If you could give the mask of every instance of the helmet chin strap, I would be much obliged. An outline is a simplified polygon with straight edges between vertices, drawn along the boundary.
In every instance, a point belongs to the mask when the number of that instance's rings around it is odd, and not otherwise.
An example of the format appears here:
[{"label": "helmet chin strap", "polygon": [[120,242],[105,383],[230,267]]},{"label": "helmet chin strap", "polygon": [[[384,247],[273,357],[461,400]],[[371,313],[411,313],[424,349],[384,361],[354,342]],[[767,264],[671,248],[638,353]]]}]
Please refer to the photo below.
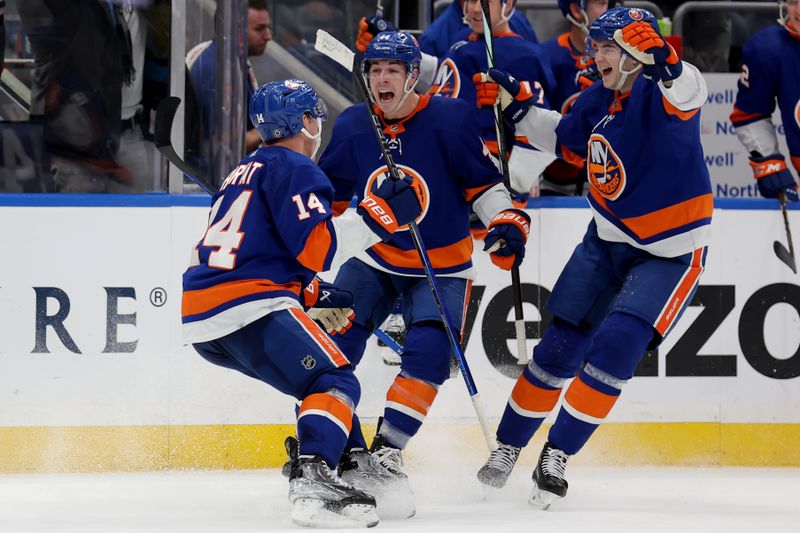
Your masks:
[{"label": "helmet chin strap", "polygon": [[621,75],[617,83],[611,88],[615,90],[620,90],[625,84],[629,76],[637,72],[642,68],[642,64],[638,62],[635,67],[630,70],[624,70],[624,63],[627,56],[624,52],[620,57],[618,68]]},{"label": "helmet chin strap", "polygon": [[323,126],[321,118],[317,117],[316,119],[318,128],[318,132],[316,135],[312,135],[304,126],[301,130],[301,133],[306,137],[314,142],[314,148],[312,153],[310,157],[313,161],[321,145],[322,139],[321,140]]},{"label": "helmet chin strap", "polygon": [[[395,106],[390,112],[392,114],[397,112],[404,104],[409,96],[413,93],[416,86],[419,80],[418,74],[415,76],[409,74],[404,84],[403,94],[399,101]],[[409,87],[409,82],[412,84]]]},{"label": "helmet chin strap", "polygon": [[589,28],[587,23],[588,17],[584,9],[581,9],[581,14],[583,18],[583,22],[579,22],[570,14],[566,15],[567,20],[576,26],[580,28],[585,35],[589,35]]},{"label": "helmet chin strap", "polygon": [[[495,22],[492,26],[493,31],[498,27],[508,22],[511,18],[515,12],[516,7],[514,6],[506,12],[507,2],[503,2],[504,6],[501,11],[500,20]],[[462,21],[464,25],[471,26],[467,17],[467,1],[463,2],[462,15]],[[588,34],[588,28],[587,31]]]},{"label": "helmet chin strap", "polygon": [[782,26],[791,34],[795,37],[800,38],[800,28],[796,28],[793,24],[788,21],[788,13],[785,2],[779,2],[779,17],[776,21]]}]

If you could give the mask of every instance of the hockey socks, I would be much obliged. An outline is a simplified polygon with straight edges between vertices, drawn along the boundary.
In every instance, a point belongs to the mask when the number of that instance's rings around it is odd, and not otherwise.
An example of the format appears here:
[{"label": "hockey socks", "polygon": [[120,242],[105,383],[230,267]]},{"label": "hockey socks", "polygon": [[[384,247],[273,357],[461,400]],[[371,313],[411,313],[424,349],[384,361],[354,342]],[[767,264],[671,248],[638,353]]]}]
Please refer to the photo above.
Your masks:
[{"label": "hockey socks", "polygon": [[549,441],[569,455],[575,454],[583,447],[599,424],[604,421],[616,402],[624,386],[633,375],[637,365],[653,336],[653,326],[638,317],[624,313],[616,312],[609,315],[597,331],[586,357],[586,363],[565,393],[564,401],[549,435]]},{"label": "hockey socks", "polygon": [[354,407],[347,397],[340,393],[334,392],[312,394],[304,398],[299,410],[297,424],[297,432],[300,443],[299,456],[310,456],[317,455],[322,457],[330,468],[334,468],[338,463],[352,427]]},{"label": "hockey socks", "polygon": [[395,379],[387,394],[383,422],[379,431],[389,443],[401,449],[405,447],[412,436],[416,434],[424,421],[438,391],[438,387],[425,381],[405,376],[401,373]]},{"label": "hockey socks", "polygon": [[543,421],[555,406],[557,402],[566,379],[553,376],[536,365],[535,361],[531,361],[520,376],[517,381],[509,399],[497,431],[497,438],[499,442],[521,448],[526,446]]}]

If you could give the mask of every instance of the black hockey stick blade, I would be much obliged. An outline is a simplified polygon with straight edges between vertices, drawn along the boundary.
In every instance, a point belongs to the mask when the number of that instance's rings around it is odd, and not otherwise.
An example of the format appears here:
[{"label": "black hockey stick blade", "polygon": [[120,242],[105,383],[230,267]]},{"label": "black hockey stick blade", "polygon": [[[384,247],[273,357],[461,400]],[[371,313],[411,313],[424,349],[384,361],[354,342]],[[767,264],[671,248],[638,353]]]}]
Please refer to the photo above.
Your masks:
[{"label": "black hockey stick blade", "polygon": [[185,175],[207,193],[213,195],[215,191],[213,187],[207,182],[199,177],[199,173],[179,156],[175,151],[172,145],[171,136],[172,126],[176,112],[181,102],[180,98],[175,96],[168,96],[160,101],[156,112],[154,128],[154,144],[161,154],[181,171]]},{"label": "black hockey stick blade", "polygon": [[774,251],[779,260],[786,264],[793,272],[793,273],[797,274],[797,270],[795,260],[793,256],[789,251],[782,243],[778,241],[774,241],[773,246]]},{"label": "black hockey stick blade", "polygon": [[788,266],[796,275],[797,273],[792,237],[788,219],[786,204],[787,200],[785,194],[781,192],[778,196],[786,233],[788,244],[788,248],[778,241],[774,241],[773,245],[773,249],[777,257]]}]

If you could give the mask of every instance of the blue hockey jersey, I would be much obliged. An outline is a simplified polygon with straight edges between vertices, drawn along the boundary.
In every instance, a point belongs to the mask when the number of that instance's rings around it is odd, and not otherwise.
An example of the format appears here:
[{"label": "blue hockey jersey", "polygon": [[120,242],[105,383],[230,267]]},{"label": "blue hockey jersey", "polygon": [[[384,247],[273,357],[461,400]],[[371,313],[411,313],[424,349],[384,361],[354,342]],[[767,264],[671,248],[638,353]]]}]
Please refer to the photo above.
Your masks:
[{"label": "blue hockey jersey", "polygon": [[[713,203],[710,180],[700,140],[700,107],[682,111],[670,102],[655,83],[639,75],[630,93],[624,95],[616,94],[610,110],[593,129],[588,146],[588,176],[590,184],[589,200],[600,237],[605,240],[627,243],[661,257],[677,257],[709,244]],[[694,97],[696,101],[705,100],[705,85],[700,74],[691,65],[685,64],[683,76],[696,76],[703,89]]]},{"label": "blue hockey jersey", "polygon": [[793,165],[800,173],[800,39],[793,36],[784,28],[779,26],[773,26],[761,30],[746,43],[743,50],[743,65],[742,76],[738,84],[738,92],[731,121],[737,127],[770,117],[774,111],[776,102],[779,106],[787,143]]},{"label": "blue hockey jersey", "polygon": [[548,61],[554,77],[555,85],[550,92],[550,103],[553,109],[566,114],[579,93],[593,83],[586,76],[592,73],[595,69],[594,60],[587,55],[584,50],[576,50],[572,45],[569,39],[570,33],[566,32],[541,44],[541,48]]},{"label": "blue hockey jersey", "polygon": [[[418,226],[436,274],[472,277],[472,240],[469,229],[470,206],[481,194],[502,181],[479,137],[474,106],[459,100],[421,96],[417,108],[402,120],[383,123],[393,159],[401,170],[422,184],[423,210]],[[344,111],[336,121],[329,144],[319,161],[320,167],[330,179],[335,189],[334,198],[337,211],[344,209],[355,195],[360,201],[368,190],[373,190],[389,175],[377,143],[370,118],[363,104],[357,104]],[[423,276],[422,266],[407,228],[401,228],[386,242],[379,243],[356,257],[381,270],[403,275]],[[382,121],[382,113],[375,106]]]},{"label": "blue hockey jersey", "polygon": [[611,106],[615,99],[615,92],[604,87],[602,81],[597,81],[585,90],[577,95],[568,113],[561,119],[556,130],[562,158],[577,166],[582,167],[587,157],[587,151],[588,141],[594,128],[607,113],[611,112]]},{"label": "blue hockey jersey", "polygon": [[[463,20],[463,9],[460,2],[455,1],[431,23],[421,36],[419,40],[420,48],[422,52],[438,58],[445,56],[452,45],[462,38],[462,32],[470,30]],[[509,22],[512,31],[521,35],[526,39],[534,44],[539,43],[533,28],[523,12],[515,11]]]},{"label": "blue hockey jersey", "polygon": [[[494,56],[497,68],[511,74],[521,81],[528,82],[535,99],[533,104],[550,110],[547,94],[556,85],[551,71],[540,49],[515,33],[493,35]],[[466,40],[454,44],[447,56],[440,64],[434,84],[430,90],[429,94],[458,98],[467,102],[473,107],[477,106],[476,88],[472,78],[474,74],[488,71],[488,64],[483,36],[472,31]],[[493,153],[497,153],[495,123],[492,109],[479,109],[478,115],[480,134],[486,141]],[[519,142],[526,144],[521,138]]]},{"label": "blue hockey jersey", "polygon": [[185,341],[189,343],[215,339],[234,331],[272,311],[298,306],[300,292],[313,278],[315,273],[329,269],[337,247],[336,234],[332,225],[333,188],[327,178],[310,158],[283,147],[260,147],[240,162],[227,177],[213,198],[207,231],[194,250],[191,265],[183,276],[182,318]]}]

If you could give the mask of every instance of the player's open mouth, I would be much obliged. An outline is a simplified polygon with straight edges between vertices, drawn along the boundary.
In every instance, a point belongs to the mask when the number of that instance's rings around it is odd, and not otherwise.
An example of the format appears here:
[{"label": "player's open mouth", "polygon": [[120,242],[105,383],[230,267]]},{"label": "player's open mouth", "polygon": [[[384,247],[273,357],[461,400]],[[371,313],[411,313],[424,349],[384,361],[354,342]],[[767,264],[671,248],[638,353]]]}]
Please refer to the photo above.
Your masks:
[{"label": "player's open mouth", "polygon": [[396,94],[392,91],[378,91],[378,95],[380,103],[387,103],[392,101],[395,95]]},{"label": "player's open mouth", "polygon": [[613,70],[613,68],[611,67],[604,67],[606,68],[601,68],[600,71],[603,77],[604,77],[611,74]]}]

